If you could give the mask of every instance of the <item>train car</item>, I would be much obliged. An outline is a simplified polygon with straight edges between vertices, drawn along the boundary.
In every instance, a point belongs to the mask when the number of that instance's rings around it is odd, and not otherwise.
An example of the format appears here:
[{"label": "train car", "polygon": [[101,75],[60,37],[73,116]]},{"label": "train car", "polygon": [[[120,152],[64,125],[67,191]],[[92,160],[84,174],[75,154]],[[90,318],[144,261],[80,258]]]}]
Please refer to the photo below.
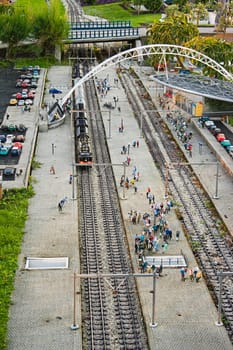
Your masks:
[{"label": "train car", "polygon": [[92,163],[92,155],[89,137],[88,130],[88,122],[86,116],[85,105],[84,96],[81,89],[78,90],[78,95],[76,100],[76,104],[74,116],[75,124],[76,149],[76,153],[77,161],[78,164],[89,165],[93,164]]}]

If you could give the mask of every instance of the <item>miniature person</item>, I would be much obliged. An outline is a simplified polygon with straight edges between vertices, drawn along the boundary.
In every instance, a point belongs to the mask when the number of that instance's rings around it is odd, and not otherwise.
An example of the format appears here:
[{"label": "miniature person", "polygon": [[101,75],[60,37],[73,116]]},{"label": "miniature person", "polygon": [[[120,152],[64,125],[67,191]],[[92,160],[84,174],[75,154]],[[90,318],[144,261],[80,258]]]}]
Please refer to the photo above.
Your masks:
[{"label": "miniature person", "polygon": [[50,174],[55,174],[55,169],[53,165],[52,165],[50,169]]}]

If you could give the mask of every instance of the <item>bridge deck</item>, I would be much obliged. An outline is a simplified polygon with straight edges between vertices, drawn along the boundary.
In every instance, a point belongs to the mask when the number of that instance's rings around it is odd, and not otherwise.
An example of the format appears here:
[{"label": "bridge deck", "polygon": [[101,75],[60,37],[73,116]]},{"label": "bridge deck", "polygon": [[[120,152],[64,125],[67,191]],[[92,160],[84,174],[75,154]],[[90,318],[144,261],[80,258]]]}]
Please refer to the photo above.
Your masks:
[{"label": "bridge deck", "polygon": [[70,28],[73,30],[85,30],[90,29],[88,30],[95,29],[114,29],[127,28],[131,28],[131,22],[129,21],[110,21],[112,22],[106,21],[97,21],[93,22],[70,22]]},{"label": "bridge deck", "polygon": [[139,37],[139,33],[138,28],[125,28],[123,29],[116,29],[94,30],[73,30],[69,32],[68,40],[80,42],[106,41],[127,40],[134,39],[138,39]]}]

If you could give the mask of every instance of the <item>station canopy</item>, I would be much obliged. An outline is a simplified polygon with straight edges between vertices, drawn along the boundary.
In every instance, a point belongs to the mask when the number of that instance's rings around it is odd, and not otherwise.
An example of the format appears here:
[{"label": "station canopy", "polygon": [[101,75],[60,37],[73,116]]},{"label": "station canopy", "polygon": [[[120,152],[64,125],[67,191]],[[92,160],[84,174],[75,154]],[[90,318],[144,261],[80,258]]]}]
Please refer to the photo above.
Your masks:
[{"label": "station canopy", "polygon": [[151,79],[161,84],[169,87],[175,89],[183,91],[189,93],[194,94],[212,99],[233,103],[233,83],[226,81],[195,74],[179,74],[167,72],[168,73],[157,73],[156,75],[152,75]]}]

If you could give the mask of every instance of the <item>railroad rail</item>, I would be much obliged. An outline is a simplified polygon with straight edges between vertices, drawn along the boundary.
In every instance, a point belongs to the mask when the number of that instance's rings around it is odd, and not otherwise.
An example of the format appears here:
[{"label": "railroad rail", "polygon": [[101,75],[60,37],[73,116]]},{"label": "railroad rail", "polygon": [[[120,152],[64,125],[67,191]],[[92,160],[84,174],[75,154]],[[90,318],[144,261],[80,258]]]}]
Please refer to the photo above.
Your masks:
[{"label": "railroad rail", "polygon": [[[120,274],[132,274],[132,270],[125,233],[123,226],[113,174],[111,167],[107,167],[103,170],[100,166],[93,169],[79,167],[77,181],[78,179],[80,215],[80,232],[82,248],[81,274],[101,273]],[[106,349],[115,348],[131,350],[148,348],[146,333],[142,319],[142,314],[136,290],[135,281],[127,279],[123,280],[119,278],[111,278],[107,285],[102,278],[87,279],[81,284],[82,298],[82,322],[84,349]],[[100,164],[109,164],[110,160],[105,140],[106,138],[99,105],[95,90],[95,85],[93,81],[88,81],[85,85],[87,109],[91,112],[88,117],[89,130],[91,137],[94,162]]]},{"label": "railroad rail", "polygon": [[[181,217],[189,239],[206,279],[209,289],[216,303],[219,291],[219,283],[218,274],[220,270],[232,272],[233,266],[233,253],[225,238],[217,226],[217,217],[213,218],[213,215],[206,206],[206,202],[210,200],[207,195],[201,187],[190,166],[183,165],[169,169],[169,193],[173,196],[174,200],[182,205],[180,212]],[[184,163],[184,156],[173,139],[169,134],[167,127],[159,114],[155,112],[156,108],[152,101],[147,98],[142,99],[141,96],[146,96],[146,91],[142,83],[138,78],[127,73],[121,75],[121,80],[140,126],[141,119],[137,111],[145,111],[143,122],[144,127],[143,132],[151,153],[161,172],[161,175],[165,181],[168,174],[165,164],[180,163]],[[225,325],[231,339],[233,342],[233,298],[232,294],[233,282],[232,276],[228,276],[223,282],[223,299],[222,308],[224,317],[226,321]]]}]

